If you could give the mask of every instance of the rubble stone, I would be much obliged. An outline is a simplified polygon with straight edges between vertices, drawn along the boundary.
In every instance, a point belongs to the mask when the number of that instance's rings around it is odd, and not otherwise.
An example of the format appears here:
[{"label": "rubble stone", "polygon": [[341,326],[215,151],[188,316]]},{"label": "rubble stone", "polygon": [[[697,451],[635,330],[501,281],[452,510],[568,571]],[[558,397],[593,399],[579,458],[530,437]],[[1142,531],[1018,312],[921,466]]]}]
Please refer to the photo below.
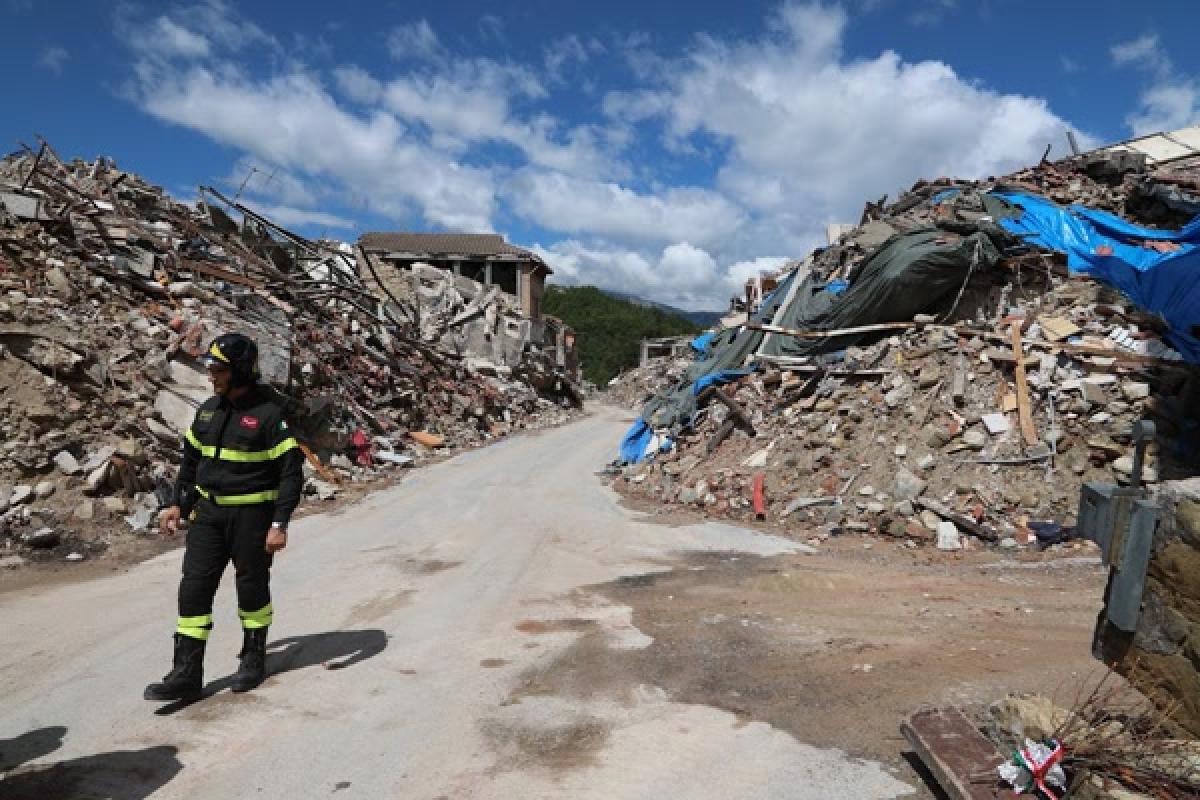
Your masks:
[{"label": "rubble stone", "polygon": [[1144,399],[1150,397],[1150,385],[1147,383],[1129,381],[1122,384],[1121,389],[1123,395],[1127,400],[1132,401]]},{"label": "rubble stone", "polygon": [[81,502],[72,513],[73,518],[80,521],[91,521],[95,515],[95,502],[89,499]]},{"label": "rubble stone", "polygon": [[957,527],[953,522],[943,520],[938,523],[936,530],[937,540],[937,549],[945,551],[953,551],[962,549],[961,535]]},{"label": "rubble stone", "polygon": [[987,442],[986,436],[982,432],[972,430],[964,433],[962,438],[964,443],[972,449],[978,450],[983,448]]},{"label": "rubble stone", "polygon": [[895,482],[895,496],[902,500],[913,501],[923,493],[928,485],[927,481],[918,477],[906,469],[901,468],[896,471]]},{"label": "rubble stone", "polygon": [[52,481],[41,481],[34,488],[35,497],[40,500],[45,499],[53,495],[57,489],[56,484]]},{"label": "rubble stone", "polygon": [[106,514],[113,515],[118,515],[125,514],[128,509],[125,499],[121,497],[103,497],[100,502]]},{"label": "rubble stone", "polygon": [[52,528],[46,527],[42,527],[24,536],[23,540],[26,545],[35,549],[49,549],[57,546],[61,540],[60,534]]},{"label": "rubble stone", "polygon": [[81,468],[78,462],[70,452],[64,450],[59,452],[54,456],[53,460],[56,465],[63,474],[68,476],[77,474]]}]

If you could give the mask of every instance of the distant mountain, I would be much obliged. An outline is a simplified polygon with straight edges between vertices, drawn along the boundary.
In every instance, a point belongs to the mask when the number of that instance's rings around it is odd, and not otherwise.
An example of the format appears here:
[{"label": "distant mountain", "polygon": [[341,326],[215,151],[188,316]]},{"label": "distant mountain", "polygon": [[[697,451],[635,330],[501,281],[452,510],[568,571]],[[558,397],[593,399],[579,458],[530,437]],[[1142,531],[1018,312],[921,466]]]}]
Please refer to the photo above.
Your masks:
[{"label": "distant mountain", "polygon": [[728,311],[690,311],[681,309],[668,305],[645,299],[635,294],[616,290],[602,289],[603,292],[617,298],[648,308],[656,308],[666,313],[687,319],[702,328],[708,328],[714,326]]},{"label": "distant mountain", "polygon": [[543,312],[561,319],[577,332],[579,356],[585,376],[599,386],[603,386],[622,370],[637,366],[640,355],[640,341],[644,339],[697,334],[703,327],[661,305],[644,301],[639,302],[592,287],[563,287],[551,284],[547,286],[542,305]]}]

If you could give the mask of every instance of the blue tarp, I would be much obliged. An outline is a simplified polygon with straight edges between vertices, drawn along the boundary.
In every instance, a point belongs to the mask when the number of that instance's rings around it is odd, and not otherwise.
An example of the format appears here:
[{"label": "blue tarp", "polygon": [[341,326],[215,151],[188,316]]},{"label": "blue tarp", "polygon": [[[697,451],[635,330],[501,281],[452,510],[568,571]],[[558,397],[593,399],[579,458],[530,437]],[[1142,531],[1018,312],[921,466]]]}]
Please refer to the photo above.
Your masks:
[{"label": "blue tarp", "polygon": [[[627,431],[620,442],[619,451],[621,462],[630,464],[639,462],[651,454],[650,450],[654,448],[655,434],[646,421],[638,418]],[[663,437],[657,449],[666,450],[670,448],[671,442],[670,437]]]},{"label": "blue tarp", "polygon": [[[638,418],[623,436],[619,446],[620,462],[625,463],[637,463],[658,452],[669,450],[672,445],[672,440],[665,436],[655,446],[654,431],[645,420]],[[753,372],[753,368],[721,371],[704,375],[692,384],[692,393],[697,396],[706,387],[710,385],[728,383]]]},{"label": "blue tarp", "polygon": [[[1000,219],[1000,225],[1035,245],[1064,253],[1070,272],[1086,274],[1117,289],[1141,309],[1161,316],[1169,326],[1168,341],[1190,363],[1200,362],[1200,216],[1178,231],[1164,231],[1137,226],[1108,213],[1079,206],[1061,207],[1041,197],[1017,192],[997,191],[994,195],[1022,209],[1021,216]],[[1176,242],[1181,246],[1177,251],[1162,253],[1142,246],[1147,240]],[[1104,254],[1096,252],[1105,247]]]},{"label": "blue tarp", "polygon": [[703,354],[708,344],[716,334],[716,331],[707,331],[697,336],[691,341],[690,345],[698,354]]},{"label": "blue tarp", "polygon": [[930,198],[930,204],[935,206],[950,198],[960,194],[960,190],[956,188],[952,189],[948,189],[938,192]]},{"label": "blue tarp", "polygon": [[754,370],[750,368],[745,369],[727,370],[712,373],[702,376],[692,384],[692,395],[699,395],[703,389],[711,385],[728,383],[746,375],[751,374]]}]

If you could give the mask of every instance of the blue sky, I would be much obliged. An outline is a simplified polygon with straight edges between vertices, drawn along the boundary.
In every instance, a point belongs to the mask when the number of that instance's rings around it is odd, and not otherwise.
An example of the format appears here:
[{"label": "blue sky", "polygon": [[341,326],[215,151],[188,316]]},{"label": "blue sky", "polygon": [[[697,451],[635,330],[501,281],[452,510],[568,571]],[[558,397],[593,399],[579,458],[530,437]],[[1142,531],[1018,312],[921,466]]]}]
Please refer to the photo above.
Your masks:
[{"label": "blue sky", "polygon": [[202,183],[233,192],[250,175],[243,197],[279,221],[304,232],[352,240],[367,230],[494,230],[546,257],[562,283],[596,283],[687,308],[720,308],[743,279],[822,244],[826,222],[856,221],[864,201],[938,175],[985,178],[1037,161],[1048,143],[1061,156],[1067,128],[1091,145],[1200,122],[1200,51],[1189,43],[1200,18],[1195,2],[1027,2],[1023,0],[847,0],[841,3],[614,0],[607,2],[280,2],[85,3],[54,0],[0,0],[0,60],[7,78],[0,131],[11,151],[43,134],[64,158],[108,156],[186,201]]}]

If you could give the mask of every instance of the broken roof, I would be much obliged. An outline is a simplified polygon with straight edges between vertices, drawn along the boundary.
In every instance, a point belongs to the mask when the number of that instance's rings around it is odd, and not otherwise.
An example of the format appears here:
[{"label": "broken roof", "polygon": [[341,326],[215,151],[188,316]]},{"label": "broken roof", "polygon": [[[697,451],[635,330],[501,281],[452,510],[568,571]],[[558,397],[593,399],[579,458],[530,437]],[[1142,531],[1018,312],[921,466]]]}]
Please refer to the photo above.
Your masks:
[{"label": "broken roof", "polygon": [[381,232],[371,232],[363,235],[358,242],[365,250],[397,252],[421,256],[480,256],[484,257],[511,256],[532,261],[545,269],[548,274],[553,272],[534,252],[508,244],[500,234]]}]

